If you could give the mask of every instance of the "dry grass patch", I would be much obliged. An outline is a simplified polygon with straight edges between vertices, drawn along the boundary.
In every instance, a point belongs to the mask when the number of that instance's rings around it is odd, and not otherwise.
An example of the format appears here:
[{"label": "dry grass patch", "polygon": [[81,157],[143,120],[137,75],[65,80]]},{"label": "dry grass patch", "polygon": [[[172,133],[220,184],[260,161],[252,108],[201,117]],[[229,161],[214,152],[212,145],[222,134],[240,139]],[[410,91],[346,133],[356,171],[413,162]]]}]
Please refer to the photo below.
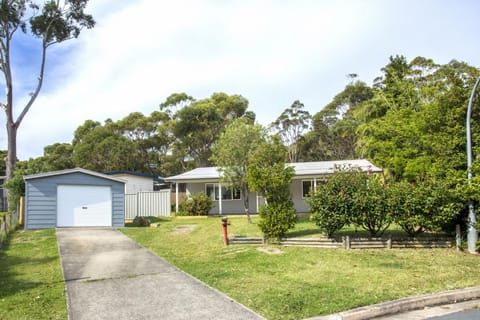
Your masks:
[{"label": "dry grass patch", "polygon": [[174,227],[171,231],[172,234],[182,235],[191,233],[195,228],[197,226],[194,224],[182,224]]}]

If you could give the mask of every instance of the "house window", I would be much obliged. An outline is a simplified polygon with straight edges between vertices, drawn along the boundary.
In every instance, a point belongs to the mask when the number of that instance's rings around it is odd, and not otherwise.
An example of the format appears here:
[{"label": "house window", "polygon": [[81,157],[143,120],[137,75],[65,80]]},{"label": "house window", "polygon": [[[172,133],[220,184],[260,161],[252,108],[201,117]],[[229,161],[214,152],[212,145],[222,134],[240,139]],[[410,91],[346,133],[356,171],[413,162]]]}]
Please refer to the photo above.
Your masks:
[{"label": "house window", "polygon": [[[221,192],[222,192],[221,199],[224,200],[239,200],[241,199],[240,194],[240,190],[238,189],[233,188],[229,186],[222,185]],[[217,201],[220,199],[220,184],[208,183],[206,184],[205,185],[205,192],[212,200]]]},{"label": "house window", "polygon": [[325,180],[321,178],[319,179],[313,180],[302,180],[302,199],[308,198],[307,197],[311,194],[309,193],[314,192],[315,187],[315,183],[318,187],[318,185],[325,182]]},{"label": "house window", "polygon": [[304,199],[308,197],[312,189],[313,190],[314,188],[314,181],[312,180],[302,180],[302,198]]}]

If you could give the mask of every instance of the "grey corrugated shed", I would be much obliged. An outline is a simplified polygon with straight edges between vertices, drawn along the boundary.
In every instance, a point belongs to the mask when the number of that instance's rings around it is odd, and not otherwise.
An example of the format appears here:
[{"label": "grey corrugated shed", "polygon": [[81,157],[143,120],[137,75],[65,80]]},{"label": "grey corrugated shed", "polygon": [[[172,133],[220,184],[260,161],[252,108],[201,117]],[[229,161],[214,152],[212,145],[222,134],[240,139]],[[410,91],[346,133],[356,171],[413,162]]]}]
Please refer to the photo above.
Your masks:
[{"label": "grey corrugated shed", "polygon": [[57,191],[58,185],[100,186],[107,186],[111,187],[112,197],[112,227],[123,227],[125,219],[125,181],[121,179],[116,178],[80,168],[74,169],[64,170],[26,176],[24,177],[26,189],[25,192],[26,204],[25,229],[31,229],[54,228],[57,226]]},{"label": "grey corrugated shed", "polygon": [[[375,166],[366,159],[358,159],[356,160],[342,160],[330,161],[306,162],[288,163],[287,166],[292,166],[295,170],[295,176],[298,177],[312,176],[330,174],[334,172],[337,167],[346,168],[344,167],[360,168],[362,171],[376,173],[381,173],[382,169]],[[182,174],[166,178],[165,180],[172,182],[178,181],[180,182],[204,180],[217,180],[221,177],[217,167],[202,167],[186,172]]]}]

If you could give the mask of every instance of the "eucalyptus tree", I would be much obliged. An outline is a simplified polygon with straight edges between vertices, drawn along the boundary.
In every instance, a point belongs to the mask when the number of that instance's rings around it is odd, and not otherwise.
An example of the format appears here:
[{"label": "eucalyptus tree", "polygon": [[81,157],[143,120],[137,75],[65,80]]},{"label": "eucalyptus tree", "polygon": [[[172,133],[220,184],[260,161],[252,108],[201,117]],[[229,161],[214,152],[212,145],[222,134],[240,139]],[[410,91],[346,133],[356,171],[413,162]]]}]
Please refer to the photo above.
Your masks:
[{"label": "eucalyptus tree", "polygon": [[282,139],[288,150],[288,158],[290,162],[296,162],[298,154],[298,144],[300,139],[305,132],[309,130],[310,126],[311,116],[309,112],[304,109],[304,104],[297,100],[295,100],[290,107],[285,109],[275,121],[270,126]]},{"label": "eucalyptus tree", "polygon": [[[40,4],[32,0],[2,0],[0,4],[0,70],[4,77],[5,95],[5,100],[2,104],[6,117],[8,148],[6,171],[7,180],[12,178],[17,159],[17,133],[21,123],[36,99],[42,87],[46,65],[47,49],[54,45],[79,36],[82,28],[92,28],[95,22],[91,15],[84,13],[88,0],[52,0],[44,1]],[[36,83],[30,96],[16,118],[14,114],[14,87],[15,83],[12,59],[15,36],[20,32],[25,33],[40,40],[40,60],[38,73],[35,77]]]},{"label": "eucalyptus tree", "polygon": [[211,149],[213,145],[223,131],[236,119],[244,116],[248,106],[248,100],[240,95],[230,95],[223,93],[214,93],[209,98],[197,100],[186,106],[178,110],[173,116],[174,123],[173,128],[173,132],[176,139],[174,146],[175,152],[184,158],[179,161],[185,161],[185,159],[191,159],[198,166],[206,166],[210,165]]},{"label": "eucalyptus tree", "polygon": [[355,77],[351,77],[352,81],[339,93],[335,96],[331,102],[313,116],[312,124],[313,130],[304,135],[299,144],[299,158],[303,161],[333,160],[338,159],[352,159],[357,157],[356,146],[357,135],[356,130],[361,121],[356,116],[357,109],[365,102],[370,100],[373,96],[373,89],[363,82],[355,79]]}]

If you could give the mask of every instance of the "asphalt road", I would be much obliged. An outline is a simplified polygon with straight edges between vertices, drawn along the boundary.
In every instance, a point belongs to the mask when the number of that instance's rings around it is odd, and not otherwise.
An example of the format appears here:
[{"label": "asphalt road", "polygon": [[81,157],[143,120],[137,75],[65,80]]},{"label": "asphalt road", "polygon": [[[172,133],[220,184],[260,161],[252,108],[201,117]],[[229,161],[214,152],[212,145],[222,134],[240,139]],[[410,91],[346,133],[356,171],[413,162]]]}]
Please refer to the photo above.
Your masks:
[{"label": "asphalt road", "polygon": [[476,320],[480,319],[480,310],[476,309],[478,310],[470,310],[458,312],[442,316],[435,317],[426,319],[429,320]]}]

